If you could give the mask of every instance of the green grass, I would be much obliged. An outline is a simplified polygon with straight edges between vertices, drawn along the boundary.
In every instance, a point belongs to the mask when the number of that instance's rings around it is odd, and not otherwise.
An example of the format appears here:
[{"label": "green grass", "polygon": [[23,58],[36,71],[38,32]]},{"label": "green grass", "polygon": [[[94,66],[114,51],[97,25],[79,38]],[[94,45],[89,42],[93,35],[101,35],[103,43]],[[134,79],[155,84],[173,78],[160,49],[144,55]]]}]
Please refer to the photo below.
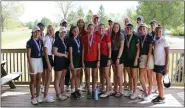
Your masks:
[{"label": "green grass", "polygon": [[28,39],[31,35],[30,31],[23,31],[21,32],[3,32],[2,35],[2,39],[1,37],[2,41],[2,45],[3,45],[14,42],[21,40]]}]

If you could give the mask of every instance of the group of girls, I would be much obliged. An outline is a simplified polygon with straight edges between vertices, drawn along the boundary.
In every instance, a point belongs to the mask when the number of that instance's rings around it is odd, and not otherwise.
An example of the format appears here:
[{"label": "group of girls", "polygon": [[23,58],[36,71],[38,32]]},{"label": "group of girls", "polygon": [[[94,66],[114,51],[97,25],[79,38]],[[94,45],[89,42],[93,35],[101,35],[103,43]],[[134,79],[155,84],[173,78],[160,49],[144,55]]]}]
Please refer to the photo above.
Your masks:
[{"label": "group of girls", "polygon": [[[99,97],[104,97],[113,96],[118,97],[122,96],[124,91],[124,96],[130,96],[131,99],[135,99],[138,97],[136,92],[137,88],[138,80],[137,73],[139,69],[139,78],[144,92],[141,97],[145,99],[149,98],[152,92],[153,82],[153,74],[153,69],[160,73],[159,71],[164,68],[157,65],[155,60],[161,61],[158,59],[154,58],[154,56],[159,49],[155,50],[153,47],[154,41],[154,37],[148,33],[146,25],[142,23],[138,25],[138,30],[134,32],[134,27],[126,17],[124,21],[125,25],[124,29],[122,29],[119,23],[108,20],[109,26],[107,30],[104,24],[99,24],[95,30],[95,25],[89,23],[85,29],[85,23],[83,19],[79,19],[76,26],[71,26],[69,33],[69,39],[65,42],[65,37],[67,33],[67,29],[64,27],[59,28],[59,37],[55,39],[54,33],[54,29],[52,25],[48,25],[46,35],[43,40],[43,41],[39,39],[40,33],[40,27],[34,27],[32,33],[32,37],[27,43],[27,53],[31,79],[30,86],[31,96],[32,94],[31,101],[32,104],[37,104],[43,101],[48,102],[54,102],[54,98],[48,95],[48,91],[52,76],[51,77],[52,68],[54,67],[55,74],[54,81],[54,86],[56,93],[56,99],[64,100],[70,96],[64,92],[64,81],[67,68],[69,67],[71,71],[71,93],[70,97],[74,99],[78,99],[82,97],[81,93],[79,89],[79,81],[81,80],[81,76],[84,70],[86,83],[87,97],[89,99],[94,98],[94,92],[95,88],[99,87],[101,95]],[[44,100],[41,99],[39,95],[40,89],[40,81],[43,70],[43,66],[47,70],[46,85],[44,95]],[[154,27],[153,31],[156,33],[156,37],[160,37],[162,28],[160,27]],[[123,81],[123,75],[124,77],[124,86],[126,81],[126,70],[129,77],[128,89],[127,86],[122,87]],[[161,99],[164,99],[162,91],[160,92],[158,97],[152,102],[157,102]],[[110,73],[111,73],[111,66],[113,70],[113,77],[114,87],[112,88]],[[100,85],[98,86],[97,82],[98,76],[98,71],[100,76]],[[157,76],[157,81],[160,85],[161,76]],[[90,75],[92,78],[92,90],[90,87]],[[142,21],[142,17],[139,17],[137,21]],[[149,90],[147,87],[147,82],[149,85]],[[106,82],[106,91],[105,88],[105,80]],[[95,16],[95,20],[99,19]],[[137,36],[139,32],[141,36]],[[165,65],[166,70],[166,63],[161,65]],[[152,24],[157,24],[154,22],[152,22]],[[35,89],[36,87],[36,95],[35,93]]]}]

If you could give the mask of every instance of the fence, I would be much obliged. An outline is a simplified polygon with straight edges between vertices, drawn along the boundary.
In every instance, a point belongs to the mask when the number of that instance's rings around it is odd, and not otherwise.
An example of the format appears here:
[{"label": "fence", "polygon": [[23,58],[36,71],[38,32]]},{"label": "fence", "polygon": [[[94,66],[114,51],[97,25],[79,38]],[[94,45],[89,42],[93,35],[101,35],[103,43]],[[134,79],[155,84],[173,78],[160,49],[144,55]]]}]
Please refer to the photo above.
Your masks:
[{"label": "fence", "polygon": [[[5,71],[6,69],[7,73],[16,72],[23,72],[22,76],[18,79],[20,80],[15,81],[15,83],[20,84],[28,84],[28,83],[30,80],[28,73],[28,66],[26,54],[26,49],[1,49],[1,60],[5,60],[7,61],[5,65]],[[185,76],[184,72],[184,68],[181,68],[177,63],[180,58],[184,53],[184,50],[182,49],[170,49],[170,60],[169,73],[171,81],[173,85],[181,85],[181,87],[184,83],[184,76]],[[180,72],[177,73],[179,74],[176,74],[178,70],[179,70],[182,69],[182,73]],[[113,76],[112,70],[111,72],[111,76]],[[180,65],[183,62],[179,62]],[[52,73],[54,77],[54,72],[52,72]],[[176,79],[174,75],[176,75],[177,78]],[[83,77],[83,81],[85,81],[84,79]],[[127,79],[128,81],[128,76]],[[54,79],[53,77],[52,79]]]}]

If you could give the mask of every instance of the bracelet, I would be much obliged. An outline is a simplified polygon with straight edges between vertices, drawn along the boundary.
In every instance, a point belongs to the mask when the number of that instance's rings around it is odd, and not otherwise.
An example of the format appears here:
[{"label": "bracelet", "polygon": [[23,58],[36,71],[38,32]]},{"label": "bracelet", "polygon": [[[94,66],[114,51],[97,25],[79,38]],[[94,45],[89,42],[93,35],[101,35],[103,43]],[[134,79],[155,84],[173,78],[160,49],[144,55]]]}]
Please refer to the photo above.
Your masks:
[{"label": "bracelet", "polygon": [[111,60],[111,58],[108,58],[108,60]]},{"label": "bracelet", "polygon": [[116,58],[119,59],[121,58]]}]

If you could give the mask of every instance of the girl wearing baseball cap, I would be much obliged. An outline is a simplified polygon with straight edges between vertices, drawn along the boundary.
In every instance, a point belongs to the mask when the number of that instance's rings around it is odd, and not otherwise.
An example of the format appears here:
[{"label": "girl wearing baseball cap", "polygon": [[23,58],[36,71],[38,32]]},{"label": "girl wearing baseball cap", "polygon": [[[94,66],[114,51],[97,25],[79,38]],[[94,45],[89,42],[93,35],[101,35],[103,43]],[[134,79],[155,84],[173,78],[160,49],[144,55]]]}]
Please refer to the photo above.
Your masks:
[{"label": "girl wearing baseball cap", "polygon": [[57,99],[64,100],[68,97],[64,94],[64,80],[67,69],[69,64],[68,59],[67,45],[65,44],[64,39],[66,35],[67,31],[65,27],[61,27],[59,31],[59,38],[56,39],[53,45],[54,62],[55,77],[54,84]]},{"label": "girl wearing baseball cap", "polygon": [[[27,55],[29,71],[31,81],[30,82],[31,101],[32,104],[35,105],[42,102],[42,101],[39,95],[40,91],[41,76],[43,71],[43,63],[42,59],[43,49],[42,50],[43,45],[42,41],[39,39],[40,33],[40,28],[37,26],[33,28],[32,33],[31,39],[28,40],[26,45]],[[35,87],[34,87],[36,84],[36,97],[35,94]]]}]

